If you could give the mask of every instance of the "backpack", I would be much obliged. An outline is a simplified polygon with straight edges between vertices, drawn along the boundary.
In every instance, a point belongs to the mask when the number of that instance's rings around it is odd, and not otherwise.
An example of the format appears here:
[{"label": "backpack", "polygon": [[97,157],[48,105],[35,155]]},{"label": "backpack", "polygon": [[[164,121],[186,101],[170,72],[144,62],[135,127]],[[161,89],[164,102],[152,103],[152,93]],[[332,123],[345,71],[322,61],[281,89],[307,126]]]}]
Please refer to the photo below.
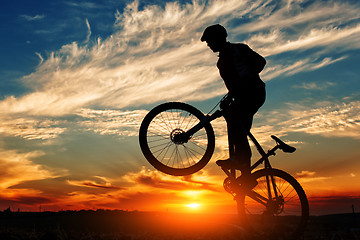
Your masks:
[{"label": "backpack", "polygon": [[248,45],[241,43],[236,43],[238,44],[234,44],[234,50],[239,54],[244,57],[249,64],[249,67],[253,73],[255,73],[259,74],[264,68],[266,64],[266,59],[251,49]]}]

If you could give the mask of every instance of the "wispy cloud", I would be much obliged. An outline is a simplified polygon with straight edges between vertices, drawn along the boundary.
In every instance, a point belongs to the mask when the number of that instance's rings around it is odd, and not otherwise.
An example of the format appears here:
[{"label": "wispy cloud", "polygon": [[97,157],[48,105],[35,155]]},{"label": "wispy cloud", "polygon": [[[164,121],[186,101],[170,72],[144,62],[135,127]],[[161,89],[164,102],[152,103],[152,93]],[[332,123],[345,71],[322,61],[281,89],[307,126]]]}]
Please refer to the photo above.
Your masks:
[{"label": "wispy cloud", "polygon": [[326,57],[323,59],[318,60],[318,56],[314,57],[316,58],[304,58],[296,62],[284,63],[278,65],[272,64],[263,71],[261,75],[265,81],[273,79],[280,76],[288,76],[293,75],[300,72],[306,72],[315,70],[332,64],[342,60],[346,59],[346,56],[341,57],[339,58],[333,59],[330,57]]},{"label": "wispy cloud", "polygon": [[326,136],[349,137],[360,139],[360,101],[354,101],[356,102],[345,103],[337,105],[332,105],[324,107],[305,110],[301,110],[301,106],[295,106],[300,110],[293,110],[289,112],[293,118],[284,124],[290,123],[289,128],[299,132],[305,132],[311,134],[320,134]]},{"label": "wispy cloud", "polygon": [[90,40],[91,32],[92,34],[90,26],[88,19],[85,19],[86,27],[87,25],[87,30],[88,30],[86,38],[84,42],[85,43],[86,43]]},{"label": "wispy cloud", "polygon": [[360,29],[360,24],[352,27],[348,27],[343,29],[337,27],[317,29],[312,29],[310,32],[303,36],[301,36],[297,40],[291,41],[284,39],[276,39],[276,45],[268,46],[268,48],[264,48],[263,51],[265,55],[272,55],[277,54],[288,51],[301,50],[305,50],[310,48],[321,47],[325,46],[328,47],[335,43],[338,46],[340,46],[344,49],[349,49],[349,47],[355,48],[353,47],[359,48],[359,42],[358,44]]},{"label": "wispy cloud", "polygon": [[313,82],[305,83],[305,82],[300,85],[294,85],[293,88],[302,88],[308,90],[323,90],[327,88],[335,86],[336,84],[332,82],[319,83]]},{"label": "wispy cloud", "polygon": [[[204,28],[217,21],[229,26],[229,32],[235,36],[236,31],[250,33],[255,31],[253,36],[245,40],[261,53],[268,56],[290,51],[321,47],[326,49],[333,44],[348,49],[360,48],[358,39],[360,35],[359,25],[353,24],[345,27],[334,25],[340,23],[339,19],[326,18],[324,13],[334,13],[339,10],[341,21],[356,22],[357,12],[354,16],[344,11],[355,11],[357,5],[343,4],[339,7],[331,3],[310,4],[307,8],[303,7],[300,11],[290,11],[288,5],[282,3],[274,9],[275,3],[267,4],[250,4],[245,1],[234,1],[212,1],[205,3],[198,1],[182,5],[176,2],[167,3],[164,8],[154,5],[139,9],[137,0],[127,6],[123,13],[116,13],[115,31],[109,38],[89,41],[85,46],[74,43],[65,45],[59,50],[49,55],[34,73],[27,76],[23,81],[34,91],[19,98],[9,97],[0,102],[0,112],[14,113],[25,112],[37,115],[62,115],[72,113],[78,109],[95,105],[104,107],[121,108],[169,100],[204,100],[220,95],[225,92],[214,65],[216,58],[199,39]],[[333,59],[327,56],[318,61],[316,57],[296,58],[285,65],[280,61],[272,61],[263,75],[268,80],[285,73],[290,75],[305,70],[313,70],[340,61],[343,57]],[[298,33],[289,33],[285,28],[297,27],[309,23],[305,16],[314,16],[317,10],[321,15],[322,23],[328,22],[324,27],[306,25],[305,29]],[[254,21],[238,28],[230,28],[230,20],[250,15],[254,17]],[[296,2],[292,2],[291,8],[295,8]],[[315,8],[325,9],[323,13]]]},{"label": "wispy cloud", "polygon": [[[247,24],[243,24],[234,29],[234,32],[260,32],[252,36],[249,41],[255,43],[271,43],[271,46],[276,46],[276,49],[266,48],[273,54],[282,50],[293,50],[297,48],[302,48],[313,47],[326,44],[333,42],[338,42],[338,39],[350,37],[349,41],[358,46],[356,42],[357,37],[355,33],[359,31],[358,21],[360,16],[358,11],[359,5],[347,2],[331,1],[320,1],[308,2],[305,5],[298,1],[286,2],[266,1],[258,9],[258,18]],[[341,46],[345,46],[345,43],[340,43]],[[326,38],[332,36],[335,38]],[[349,23],[347,27],[345,23]],[[288,33],[292,30],[292,34]]]},{"label": "wispy cloud", "polygon": [[[217,59],[199,39],[204,28],[215,21],[229,25],[230,36],[236,36],[236,32],[254,34],[246,40],[266,55],[270,56],[289,51],[302,50],[314,47],[323,47],[312,55],[296,56],[291,61],[272,59],[262,74],[264,80],[270,80],[279,76],[293,75],[301,71],[310,71],[321,68],[345,59],[349,54],[337,57],[325,56],[331,44],[337,44],[337,49],[348,48],[357,49],[359,35],[358,14],[353,11],[358,7],[349,3],[337,4],[330,2],[313,3],[304,8],[296,2],[278,5],[274,2],[254,3],[235,1],[211,1],[207,3],[197,1],[183,5],[176,2],[167,3],[164,8],[155,5],[147,6],[141,11],[137,0],[129,4],[122,13],[117,12],[115,16],[114,33],[106,39],[90,39],[91,33],[89,21],[85,20],[88,31],[86,44],[73,43],[65,45],[59,50],[52,53],[45,59],[37,52],[41,62],[35,72],[25,77],[24,82],[32,91],[20,97],[9,96],[0,102],[0,112],[3,116],[0,126],[0,133],[31,139],[54,139],[66,130],[69,123],[59,121],[53,116],[73,115],[82,117],[76,119],[76,124],[86,130],[105,135],[114,134],[124,136],[136,136],[140,122],[147,111],[141,110],[128,111],[119,109],[172,100],[185,101],[205,100],[225,93],[226,91],[214,65]],[[293,131],[332,136],[350,136],[358,138],[358,116],[353,109],[358,109],[356,102],[352,102],[349,111],[341,114],[335,110],[346,106],[333,106],[282,113],[284,118],[269,116],[274,120],[269,127],[254,128],[252,132],[266,136],[271,130],[283,135],[288,131]],[[227,143],[225,125],[219,122],[217,147],[223,150],[227,150]],[[304,83],[293,87],[298,87],[312,90],[330,87],[332,83]],[[230,28],[232,19],[253,17],[253,22]],[[304,30],[289,32],[290,28],[300,29]],[[93,105],[97,108],[108,110],[92,110]],[[344,14],[348,10],[355,15]],[[335,109],[331,114],[329,109]]]},{"label": "wispy cloud", "polygon": [[39,65],[43,63],[44,60],[41,54],[37,52],[34,53],[39,57],[40,61]]},{"label": "wispy cloud", "polygon": [[96,181],[92,180],[80,180],[82,181],[76,180],[67,180],[66,182],[71,185],[83,187],[98,188],[110,190],[122,190],[125,188],[117,186],[116,186],[111,183],[107,178],[98,176],[95,176]]},{"label": "wispy cloud", "polygon": [[82,117],[78,125],[84,126],[86,131],[92,131],[104,135],[111,135],[113,134],[121,136],[137,136],[139,127],[142,120],[148,111],[142,110],[127,111],[115,110],[99,110],[85,109],[83,108],[76,114]]},{"label": "wispy cloud", "polygon": [[89,9],[99,8],[99,5],[96,4],[92,2],[87,1],[81,2],[75,2],[69,1],[65,1],[64,3],[70,6],[82,8],[91,8]]},{"label": "wispy cloud", "polygon": [[62,127],[60,122],[56,120],[50,119],[39,119],[31,117],[18,117],[20,118],[3,116],[0,118],[1,122],[0,127],[0,134],[7,136],[17,136],[21,137],[25,139],[33,140],[37,139],[46,140],[55,138],[64,132],[66,128]]},{"label": "wispy cloud", "polygon": [[303,133],[319,135],[329,137],[350,137],[356,139],[360,139],[360,101],[350,101],[336,104],[327,102],[321,103],[309,106],[307,104],[295,103],[288,104],[289,109],[282,109],[281,112],[275,111],[268,113],[262,113],[268,121],[269,125],[263,125],[258,127],[254,127],[253,132],[262,139],[262,136],[268,136],[276,132],[279,136],[293,132],[303,132]]},{"label": "wispy cloud", "polygon": [[20,15],[20,17],[28,21],[35,21],[40,20],[45,18],[45,15],[41,15],[37,14],[33,16],[24,14],[22,15]]}]

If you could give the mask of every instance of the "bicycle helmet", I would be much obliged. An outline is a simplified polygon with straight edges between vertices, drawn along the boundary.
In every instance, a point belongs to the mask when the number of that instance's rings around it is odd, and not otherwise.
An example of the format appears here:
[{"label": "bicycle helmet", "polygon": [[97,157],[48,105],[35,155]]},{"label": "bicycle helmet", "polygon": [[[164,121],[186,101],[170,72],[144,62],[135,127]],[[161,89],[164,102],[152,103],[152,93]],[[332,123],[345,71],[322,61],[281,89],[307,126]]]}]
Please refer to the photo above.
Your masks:
[{"label": "bicycle helmet", "polygon": [[220,38],[224,38],[225,40],[227,36],[227,32],[225,28],[219,24],[215,24],[210,26],[205,29],[201,38],[202,43],[203,42],[208,40],[209,39]]}]

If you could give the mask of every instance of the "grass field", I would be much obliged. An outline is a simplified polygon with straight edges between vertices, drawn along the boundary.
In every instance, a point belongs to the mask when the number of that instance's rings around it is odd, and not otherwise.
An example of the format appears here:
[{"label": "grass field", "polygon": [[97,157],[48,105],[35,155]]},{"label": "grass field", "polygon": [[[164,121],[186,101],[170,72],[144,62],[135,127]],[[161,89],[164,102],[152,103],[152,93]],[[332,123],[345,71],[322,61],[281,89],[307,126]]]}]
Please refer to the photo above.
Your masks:
[{"label": "grass field", "polygon": [[[237,217],[233,215],[177,214],[116,211],[111,211],[100,210],[96,211],[80,211],[48,212],[36,213],[24,212],[0,213],[0,240],[99,240],[158,240],[162,239],[169,240],[221,240],[250,240],[258,238],[245,233],[241,227],[237,225]],[[360,239],[360,215],[350,214],[338,214],[340,215],[317,216],[310,217],[308,226],[304,234],[300,239],[329,239],[333,240],[348,239]]]}]

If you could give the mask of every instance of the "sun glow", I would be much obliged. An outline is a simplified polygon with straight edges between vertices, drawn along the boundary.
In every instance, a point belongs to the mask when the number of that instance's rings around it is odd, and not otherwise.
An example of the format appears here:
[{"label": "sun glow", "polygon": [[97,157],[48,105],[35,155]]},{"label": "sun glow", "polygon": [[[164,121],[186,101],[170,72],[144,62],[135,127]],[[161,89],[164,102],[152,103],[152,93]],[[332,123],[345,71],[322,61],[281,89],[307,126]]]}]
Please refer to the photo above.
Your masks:
[{"label": "sun glow", "polygon": [[201,205],[197,203],[196,203],[192,203],[187,205],[186,206],[193,209],[199,208],[198,207]]}]

